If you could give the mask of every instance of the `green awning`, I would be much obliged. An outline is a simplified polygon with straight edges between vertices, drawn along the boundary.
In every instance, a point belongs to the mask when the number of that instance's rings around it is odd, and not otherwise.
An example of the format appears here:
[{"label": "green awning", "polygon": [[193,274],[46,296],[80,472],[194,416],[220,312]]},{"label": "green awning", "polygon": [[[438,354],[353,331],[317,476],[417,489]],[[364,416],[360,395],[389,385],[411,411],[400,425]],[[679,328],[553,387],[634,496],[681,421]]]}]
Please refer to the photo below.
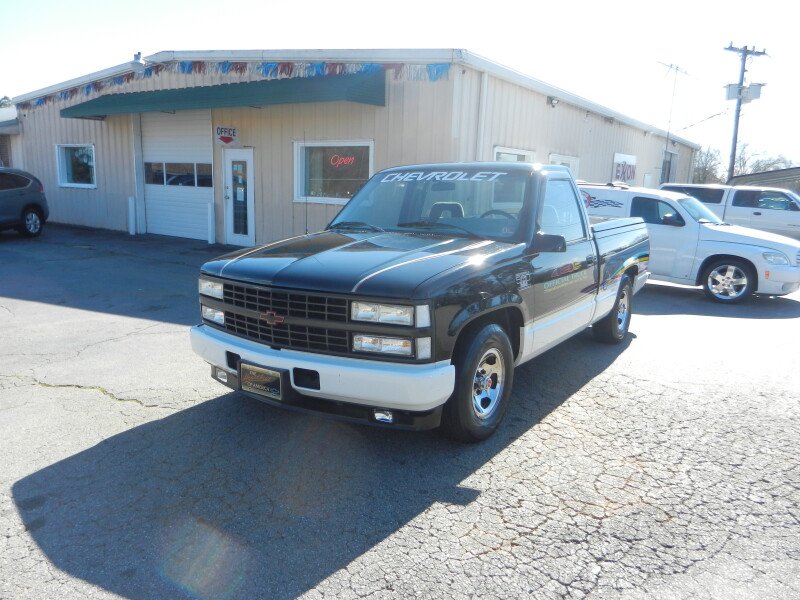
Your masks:
[{"label": "green awning", "polygon": [[102,119],[108,115],[144,112],[159,112],[223,107],[258,106],[298,103],[348,101],[377,106],[385,106],[385,73],[381,71],[375,73],[283,79],[199,87],[104,95],[61,110],[59,115],[68,118]]}]

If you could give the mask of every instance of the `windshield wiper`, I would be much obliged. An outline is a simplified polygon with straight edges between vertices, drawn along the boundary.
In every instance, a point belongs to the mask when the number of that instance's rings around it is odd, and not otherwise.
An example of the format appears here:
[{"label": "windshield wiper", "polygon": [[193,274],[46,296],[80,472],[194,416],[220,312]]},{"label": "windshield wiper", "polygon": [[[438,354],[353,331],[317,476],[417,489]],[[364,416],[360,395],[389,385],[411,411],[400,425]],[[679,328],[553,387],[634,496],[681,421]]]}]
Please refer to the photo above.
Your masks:
[{"label": "windshield wiper", "polygon": [[444,227],[457,230],[467,234],[467,236],[475,238],[481,238],[478,234],[460,226],[445,222],[440,222],[425,220],[417,220],[408,222],[398,223],[397,227],[408,228],[416,227],[430,229],[437,229],[441,227]]},{"label": "windshield wiper", "polygon": [[385,229],[375,225],[361,221],[344,221],[335,223],[330,226],[329,229],[335,229],[339,228],[344,229],[362,229],[366,228],[372,231],[385,232]]}]

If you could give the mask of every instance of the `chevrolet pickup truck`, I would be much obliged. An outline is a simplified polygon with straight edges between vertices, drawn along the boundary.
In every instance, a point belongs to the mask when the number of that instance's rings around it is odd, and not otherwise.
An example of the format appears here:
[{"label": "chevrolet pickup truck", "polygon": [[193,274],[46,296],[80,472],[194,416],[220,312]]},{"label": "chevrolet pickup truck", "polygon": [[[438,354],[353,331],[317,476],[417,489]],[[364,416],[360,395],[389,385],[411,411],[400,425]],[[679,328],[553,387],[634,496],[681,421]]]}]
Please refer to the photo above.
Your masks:
[{"label": "chevrolet pickup truck", "polygon": [[755,186],[733,186],[709,184],[666,183],[661,185],[661,189],[681,193],[694,197],[703,203],[722,220],[732,224],[766,231],[800,240],[800,196],[790,190],[785,189]]},{"label": "chevrolet pickup truck", "polygon": [[591,326],[595,338],[612,344],[623,340],[629,328],[633,296],[648,278],[649,240],[642,219],[616,219],[591,227],[575,183],[566,167],[499,163],[460,163],[398,167],[379,172],[368,181],[325,230],[235,252],[202,265],[199,281],[201,324],[191,328],[192,349],[210,365],[214,380],[273,405],[377,425],[409,429],[442,428],[447,435],[465,441],[483,440],[496,430],[508,407],[515,367]]}]

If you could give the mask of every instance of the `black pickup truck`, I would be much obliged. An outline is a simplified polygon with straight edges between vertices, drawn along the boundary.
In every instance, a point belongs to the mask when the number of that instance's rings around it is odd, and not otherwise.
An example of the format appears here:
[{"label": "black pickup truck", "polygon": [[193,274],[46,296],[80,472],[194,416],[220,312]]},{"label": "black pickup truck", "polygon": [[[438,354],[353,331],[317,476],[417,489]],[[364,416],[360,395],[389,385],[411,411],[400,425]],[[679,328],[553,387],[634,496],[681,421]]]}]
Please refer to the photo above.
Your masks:
[{"label": "black pickup truck", "polygon": [[507,410],[515,368],[589,326],[599,341],[613,343],[624,339],[630,323],[632,299],[648,278],[649,239],[642,219],[619,219],[590,226],[581,195],[565,167],[500,163],[460,163],[398,167],[379,172],[368,181],[324,231],[235,252],[202,265],[199,283],[202,323],[191,329],[192,348],[211,366],[212,377],[231,388],[279,406],[390,427],[421,430],[440,426],[450,436],[470,442],[493,434]]}]

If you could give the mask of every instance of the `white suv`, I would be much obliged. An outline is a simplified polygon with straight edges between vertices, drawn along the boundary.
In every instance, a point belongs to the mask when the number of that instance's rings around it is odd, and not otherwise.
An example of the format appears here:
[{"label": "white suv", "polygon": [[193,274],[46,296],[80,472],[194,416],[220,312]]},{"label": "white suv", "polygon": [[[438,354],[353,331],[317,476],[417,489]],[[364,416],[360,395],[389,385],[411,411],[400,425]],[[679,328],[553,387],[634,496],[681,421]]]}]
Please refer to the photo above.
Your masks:
[{"label": "white suv", "polygon": [[627,217],[641,217],[648,226],[651,249],[649,268],[653,279],[688,285],[702,285],[708,296],[719,302],[734,303],[744,301],[752,294],[787,295],[800,289],[800,242],[784,236],[725,223],[697,199],[680,193],[619,185],[581,184],[589,215],[596,219]]}]

